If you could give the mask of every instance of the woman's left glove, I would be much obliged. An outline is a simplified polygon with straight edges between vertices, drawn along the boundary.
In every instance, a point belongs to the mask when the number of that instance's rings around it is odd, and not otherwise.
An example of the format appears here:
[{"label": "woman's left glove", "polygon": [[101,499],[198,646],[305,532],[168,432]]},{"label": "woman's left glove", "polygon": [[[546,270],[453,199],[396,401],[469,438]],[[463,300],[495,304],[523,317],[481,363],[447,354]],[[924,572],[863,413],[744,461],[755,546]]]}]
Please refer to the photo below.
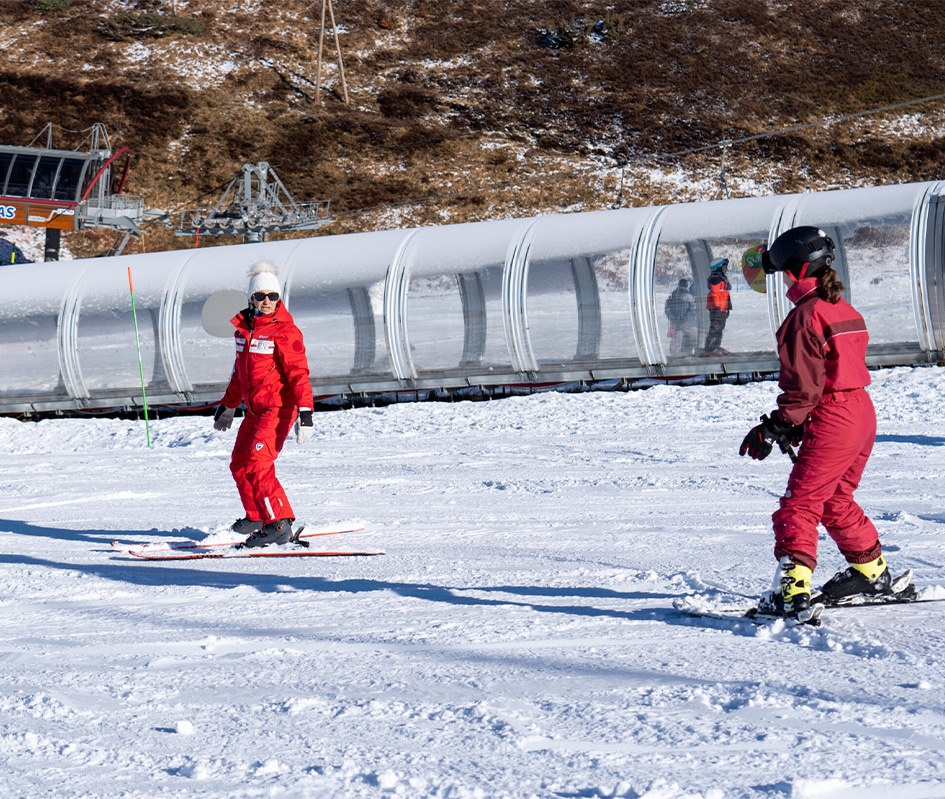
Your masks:
[{"label": "woman's left glove", "polygon": [[217,408],[214,414],[214,428],[219,431],[224,431],[229,430],[233,422],[236,409],[228,408],[221,404]]},{"label": "woman's left glove", "polygon": [[784,452],[798,435],[798,429],[803,435],[803,426],[790,424],[782,421],[776,411],[761,417],[761,424],[752,428],[743,440],[739,450],[741,456],[747,455],[756,460],[763,460],[772,452],[773,442],[778,442]]},{"label": "woman's left glove", "polygon": [[313,414],[312,409],[300,408],[295,426],[296,437],[299,444],[305,444],[311,440],[314,431],[313,422]]}]

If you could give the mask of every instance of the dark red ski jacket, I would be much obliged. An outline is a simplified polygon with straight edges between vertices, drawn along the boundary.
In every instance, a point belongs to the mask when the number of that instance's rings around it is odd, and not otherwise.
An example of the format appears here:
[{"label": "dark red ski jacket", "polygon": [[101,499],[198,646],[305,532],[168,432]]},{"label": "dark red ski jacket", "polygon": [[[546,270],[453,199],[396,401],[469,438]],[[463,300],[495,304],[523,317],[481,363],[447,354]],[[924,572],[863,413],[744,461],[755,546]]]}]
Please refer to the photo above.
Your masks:
[{"label": "dark red ski jacket", "polygon": [[865,361],[869,337],[863,317],[842,297],[835,305],[821,299],[816,292],[818,279],[814,277],[800,280],[788,289],[787,298],[795,304],[778,331],[777,341],[780,364],[779,386],[782,391],[777,400],[779,416],[788,424],[803,424],[825,394],[866,387],[871,380]]}]

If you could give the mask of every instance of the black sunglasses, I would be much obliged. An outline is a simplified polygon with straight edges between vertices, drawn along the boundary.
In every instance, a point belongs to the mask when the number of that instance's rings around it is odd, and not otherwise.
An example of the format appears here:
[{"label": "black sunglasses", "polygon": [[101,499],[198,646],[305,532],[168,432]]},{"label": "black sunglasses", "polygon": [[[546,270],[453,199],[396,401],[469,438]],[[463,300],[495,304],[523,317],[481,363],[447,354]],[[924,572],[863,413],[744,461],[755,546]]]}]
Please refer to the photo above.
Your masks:
[{"label": "black sunglasses", "polygon": [[279,300],[280,296],[278,292],[255,292],[252,296],[253,299],[258,302],[262,302],[268,298],[270,301],[275,302]]}]

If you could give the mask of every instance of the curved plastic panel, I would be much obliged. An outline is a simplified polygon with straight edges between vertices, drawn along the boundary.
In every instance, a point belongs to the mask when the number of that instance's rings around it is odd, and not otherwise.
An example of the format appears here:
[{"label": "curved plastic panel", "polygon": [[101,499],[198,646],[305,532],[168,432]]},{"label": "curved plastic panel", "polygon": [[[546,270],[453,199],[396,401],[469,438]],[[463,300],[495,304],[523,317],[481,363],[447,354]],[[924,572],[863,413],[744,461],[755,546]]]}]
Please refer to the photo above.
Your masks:
[{"label": "curved plastic panel", "polygon": [[[654,263],[652,298],[660,335],[659,359],[683,369],[704,370],[724,359],[741,361],[753,369],[771,367],[776,360],[774,332],[769,315],[768,286],[760,269],[749,266],[751,250],[767,242],[772,221],[784,199],[775,197],[706,202],[695,215],[692,205],[669,206],[660,219],[659,242]],[[728,259],[727,276],[731,286],[731,310],[719,335],[710,336],[710,313],[708,305],[708,282],[711,264],[719,259]],[[694,324],[674,325],[667,314],[667,302],[682,279],[691,280],[696,313]]]},{"label": "curved plastic panel", "polygon": [[630,276],[634,250],[642,229],[652,214],[652,209],[621,209],[621,210],[539,218],[529,230],[525,261],[525,312],[530,353],[540,374],[588,372],[623,366],[627,368],[640,367],[630,308]]},{"label": "curved plastic panel", "polygon": [[75,349],[84,384],[93,405],[97,399],[111,400],[116,389],[123,390],[130,397],[142,396],[137,348],[139,344],[145,385],[150,396],[166,396],[173,393],[166,373],[159,335],[159,318],[167,277],[165,270],[136,268],[134,272],[135,300],[139,334],[137,344],[127,269],[128,258],[116,258],[101,261],[96,267],[87,269],[81,280],[81,292],[76,299],[77,324],[75,334]]},{"label": "curved plastic panel", "polygon": [[514,370],[503,323],[502,282],[508,252],[531,223],[518,219],[418,229],[401,254],[398,273],[402,281],[405,341],[414,377],[467,375],[473,380],[475,375],[508,374]]},{"label": "curved plastic panel", "polygon": [[406,306],[407,278],[403,255],[404,250],[415,233],[413,230],[402,242],[390,264],[384,290],[384,302],[383,306],[387,347],[395,374],[400,381],[411,381],[417,376],[411,358],[406,326]]},{"label": "curved plastic panel", "polygon": [[[184,254],[174,273],[169,276],[167,297],[161,314],[166,356],[171,374],[178,388],[193,395],[204,395],[211,390],[220,396],[231,375],[234,359],[233,328],[221,317],[214,326],[229,333],[226,337],[216,336],[204,326],[203,311],[207,299],[217,291],[232,290],[233,307],[217,309],[222,317],[230,318],[247,305],[248,270],[255,261],[264,259],[278,263],[292,248],[281,242],[265,252],[254,249],[255,245],[248,245],[235,252],[231,251],[231,257],[224,260],[214,253],[215,248],[189,250]],[[237,296],[243,298],[241,302],[236,301]]]},{"label": "curved plastic panel", "polygon": [[645,225],[641,227],[637,240],[632,251],[630,303],[635,335],[642,363],[646,365],[648,372],[657,372],[664,359],[660,346],[657,317],[653,301],[656,278],[657,248],[665,208],[660,208],[651,211]]},{"label": "curved plastic panel", "polygon": [[913,276],[912,291],[916,322],[923,351],[940,350],[945,346],[945,246],[945,197],[941,196],[945,188],[945,184],[937,183],[922,195],[913,212],[910,241],[910,260]]},{"label": "curved plastic panel", "polygon": [[74,342],[74,336],[60,337],[59,324],[64,298],[72,293],[74,284],[83,271],[83,267],[65,263],[55,263],[39,274],[35,265],[27,264],[8,265],[0,269],[0,407],[29,407],[35,403],[61,403],[61,407],[75,407],[72,397],[77,384],[72,378],[63,380],[64,368],[59,349]]},{"label": "curved plastic panel", "polygon": [[78,333],[78,289],[81,285],[81,280],[86,270],[79,270],[73,278],[63,296],[59,314],[58,328],[58,342],[62,382],[69,396],[81,401],[89,398],[89,393],[82,376],[81,366],[78,359],[77,337]]},{"label": "curved plastic panel", "polygon": [[533,238],[533,229],[537,224],[537,220],[532,220],[509,251],[502,277],[502,302],[504,327],[513,369],[520,374],[534,376],[538,370],[538,365],[534,357],[530,342],[526,302],[526,282],[529,247]]},{"label": "curved plastic panel", "polygon": [[894,361],[910,349],[917,355],[922,351],[914,306],[913,291],[914,277],[910,263],[910,242],[913,231],[913,211],[926,193],[914,184],[874,189],[858,189],[795,196],[795,212],[788,226],[781,223],[784,229],[798,225],[814,225],[824,229],[834,240],[838,248],[838,273],[846,288],[846,296],[864,317],[870,336],[869,362],[879,365]]},{"label": "curved plastic panel", "polygon": [[[398,378],[394,372],[385,337],[384,301],[389,269],[412,232],[407,229],[332,237],[319,237],[291,242],[292,248],[288,255],[276,254],[272,259],[286,278],[285,301],[305,339],[313,385],[327,394],[363,389],[368,391],[375,385],[394,386]],[[271,244],[252,245],[269,255]]]}]

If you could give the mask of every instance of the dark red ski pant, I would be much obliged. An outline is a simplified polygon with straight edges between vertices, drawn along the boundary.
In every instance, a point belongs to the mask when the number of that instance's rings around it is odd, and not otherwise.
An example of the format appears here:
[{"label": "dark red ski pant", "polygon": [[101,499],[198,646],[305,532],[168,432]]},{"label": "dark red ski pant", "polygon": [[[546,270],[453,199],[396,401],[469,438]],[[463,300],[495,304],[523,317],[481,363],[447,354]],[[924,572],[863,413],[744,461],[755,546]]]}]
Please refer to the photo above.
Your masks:
[{"label": "dark red ski pant", "polygon": [[868,563],[880,556],[881,549],[876,528],[853,498],[874,443],[876,434],[876,417],[872,401],[864,388],[825,395],[811,414],[798,455],[779,508],[773,515],[776,559],[788,555],[813,570],[817,563],[818,524],[822,524],[849,563]]},{"label": "dark red ski pant", "polygon": [[241,422],[232,453],[230,467],[248,520],[268,522],[275,520],[295,517],[287,497],[275,474],[275,462],[292,428],[294,417],[281,415],[278,409],[257,414],[248,411]]}]

